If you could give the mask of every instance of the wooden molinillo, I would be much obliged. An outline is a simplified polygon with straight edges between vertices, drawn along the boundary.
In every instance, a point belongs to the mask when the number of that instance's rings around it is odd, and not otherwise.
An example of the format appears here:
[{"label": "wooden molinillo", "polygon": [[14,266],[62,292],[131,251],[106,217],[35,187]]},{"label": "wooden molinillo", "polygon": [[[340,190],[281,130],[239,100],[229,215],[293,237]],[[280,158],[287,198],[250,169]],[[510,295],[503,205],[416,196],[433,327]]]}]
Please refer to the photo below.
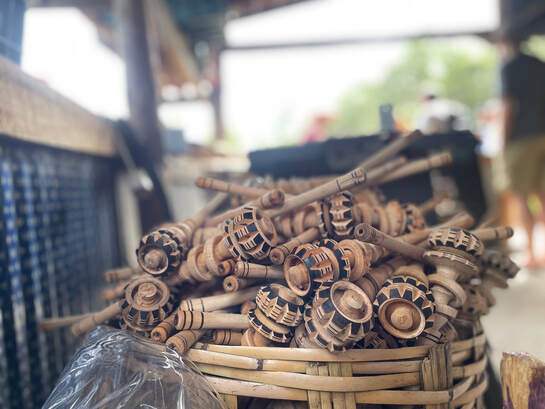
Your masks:
[{"label": "wooden molinillo", "polygon": [[413,264],[398,268],[382,285],[374,301],[374,310],[383,328],[394,337],[404,339],[413,339],[417,337],[425,330],[431,328],[433,323],[435,308],[434,298],[429,290],[429,282],[422,265]]},{"label": "wooden molinillo", "polygon": [[128,330],[138,333],[148,333],[160,322],[164,320],[172,310],[173,305],[169,288],[164,282],[150,276],[144,276],[133,280],[125,287],[124,298],[114,303],[100,311],[86,316],[71,326],[71,330],[74,336],[79,336],[101,324],[120,316],[121,316],[123,324]]},{"label": "wooden molinillo", "polygon": [[[83,316],[49,319],[42,324],[47,329],[71,325],[74,334],[79,334],[107,322],[133,333],[165,344],[194,361],[221,393],[309,402],[309,408],[356,409],[356,402],[368,404],[473,407],[486,386],[484,344],[479,318],[495,303],[491,289],[504,286],[519,270],[506,255],[484,249],[485,241],[509,238],[513,230],[505,227],[468,230],[475,222],[464,212],[439,225],[427,227],[424,216],[442,201],[439,196],[418,205],[386,200],[378,185],[451,163],[449,152],[411,161],[394,155],[421,135],[417,132],[392,144],[346,175],[272,182],[266,179],[259,189],[202,177],[197,185],[234,195],[243,206],[213,214],[223,198],[219,196],[186,222],[161,226],[144,238],[138,251],[138,260],[144,271],[133,277],[135,271],[127,269],[104,274],[107,281],[117,283],[102,296],[113,303],[101,311]],[[230,409],[236,404],[236,399],[229,398]]]},{"label": "wooden molinillo", "polygon": [[220,206],[227,196],[225,193],[219,193],[202,208],[191,217],[180,223],[168,224],[142,237],[137,253],[137,259],[140,266],[146,273],[153,275],[161,275],[169,272],[177,268],[180,264],[191,246],[191,242],[193,234],[197,228],[201,226],[209,215]]},{"label": "wooden molinillo", "polygon": [[449,320],[456,318],[457,310],[466,302],[466,294],[459,282],[467,282],[472,278],[476,277],[479,271],[478,258],[483,252],[483,244],[479,236],[486,240],[501,237],[507,237],[513,232],[503,228],[477,230],[475,234],[461,229],[443,228],[430,233],[428,240],[429,249],[415,246],[381,232],[368,225],[362,224],[356,227],[355,236],[360,240],[382,246],[411,258],[435,266],[436,272],[428,277],[435,302],[436,311],[433,326],[422,333],[419,341],[422,345],[431,342],[440,342],[441,338],[440,330]]}]

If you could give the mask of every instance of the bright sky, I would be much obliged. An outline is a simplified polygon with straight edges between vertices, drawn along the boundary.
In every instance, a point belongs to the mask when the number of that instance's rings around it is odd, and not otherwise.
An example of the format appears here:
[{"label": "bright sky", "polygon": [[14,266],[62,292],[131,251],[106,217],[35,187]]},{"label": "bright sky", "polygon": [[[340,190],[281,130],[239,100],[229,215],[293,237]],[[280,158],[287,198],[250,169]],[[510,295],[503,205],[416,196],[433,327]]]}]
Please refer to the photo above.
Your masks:
[{"label": "bright sky", "polygon": [[[354,84],[378,79],[399,56],[403,49],[401,42],[376,45],[333,47],[277,51],[228,52],[222,56],[223,106],[226,129],[241,138],[243,147],[248,150],[272,143],[280,132],[289,133],[300,131],[312,115],[332,112],[340,97]],[[226,37],[231,45],[286,41],[327,39],[348,37],[446,31],[457,31],[494,29],[498,24],[497,0],[314,0],[255,16],[231,21],[226,28]],[[121,117],[127,114],[126,94],[123,64],[117,56],[98,43],[93,25],[75,9],[31,9],[26,13],[23,50],[23,69],[37,77],[92,111],[109,117]],[[184,127],[188,139],[195,142],[204,141],[212,131],[211,110],[204,104],[179,105],[161,108],[160,115],[170,124]]]}]

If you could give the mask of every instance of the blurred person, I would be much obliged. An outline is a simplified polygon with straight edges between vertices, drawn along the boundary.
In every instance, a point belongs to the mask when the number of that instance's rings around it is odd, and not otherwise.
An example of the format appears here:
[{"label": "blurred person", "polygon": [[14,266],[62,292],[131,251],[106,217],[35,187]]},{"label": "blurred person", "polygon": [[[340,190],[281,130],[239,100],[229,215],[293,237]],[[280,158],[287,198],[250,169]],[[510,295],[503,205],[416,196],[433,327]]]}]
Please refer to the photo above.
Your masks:
[{"label": "blurred person", "polygon": [[331,120],[331,117],[324,115],[316,115],[313,119],[308,129],[304,133],[303,137],[298,145],[303,145],[307,143],[314,142],[322,142],[327,140],[328,136],[327,127]]},{"label": "blurred person", "polygon": [[424,96],[421,109],[415,119],[414,128],[419,129],[425,134],[440,133],[445,133],[458,130],[465,130],[470,129],[472,124],[471,117],[471,113],[469,108],[460,102],[444,98],[437,97],[437,94],[430,92]]},{"label": "blurred person", "polygon": [[505,35],[500,45],[500,51],[503,63],[501,69],[503,116],[503,155],[507,176],[507,186],[508,190],[515,193],[520,203],[522,211],[521,220],[527,235],[529,260],[527,266],[533,267],[543,264],[545,260],[537,260],[535,255],[533,235],[535,226],[538,221],[545,221],[543,206],[545,202],[545,63],[535,57],[525,54],[521,50],[521,41]]}]

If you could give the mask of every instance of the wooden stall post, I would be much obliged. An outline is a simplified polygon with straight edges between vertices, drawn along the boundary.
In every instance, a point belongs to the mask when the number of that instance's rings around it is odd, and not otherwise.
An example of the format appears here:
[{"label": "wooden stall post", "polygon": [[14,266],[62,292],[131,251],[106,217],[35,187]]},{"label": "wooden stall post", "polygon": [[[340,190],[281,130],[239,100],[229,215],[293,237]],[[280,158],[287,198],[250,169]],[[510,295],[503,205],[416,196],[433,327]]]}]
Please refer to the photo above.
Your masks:
[{"label": "wooden stall post", "polygon": [[[161,162],[162,152],[161,133],[157,110],[156,84],[154,79],[149,40],[145,0],[116,0],[113,2],[118,28],[119,47],[126,66],[128,100],[130,115],[130,122],[138,139],[149,154],[155,165]],[[154,226],[164,222],[167,216],[159,198],[160,194],[155,193],[139,198],[139,205],[142,230],[146,232]]]}]

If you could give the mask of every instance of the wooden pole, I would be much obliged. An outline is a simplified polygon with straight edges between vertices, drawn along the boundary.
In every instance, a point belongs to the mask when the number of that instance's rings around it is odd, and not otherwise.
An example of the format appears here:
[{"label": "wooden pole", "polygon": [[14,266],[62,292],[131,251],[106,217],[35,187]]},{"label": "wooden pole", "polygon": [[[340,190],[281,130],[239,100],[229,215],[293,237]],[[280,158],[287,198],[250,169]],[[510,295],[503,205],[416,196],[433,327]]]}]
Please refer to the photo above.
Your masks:
[{"label": "wooden pole", "polygon": [[412,161],[411,161],[391,172],[386,176],[371,184],[383,184],[400,179],[408,177],[412,175],[425,172],[434,168],[442,167],[452,163],[452,157],[449,151],[429,156],[429,157]]},{"label": "wooden pole", "polygon": [[365,168],[370,169],[374,167],[389,158],[395,155],[415,141],[422,137],[423,134],[417,129],[406,136],[400,137],[393,142],[388,144],[387,146],[369,157],[360,164],[360,166]]},{"label": "wooden pole", "polygon": [[151,63],[147,29],[145,0],[114,0],[114,7],[118,21],[120,47],[121,53],[126,64],[128,98],[130,114],[130,121],[137,135],[156,163],[162,158],[161,137],[156,107],[157,107],[156,88],[154,80],[152,63]]},{"label": "wooden pole", "polygon": [[[117,22],[119,49],[125,62],[127,82],[128,102],[130,114],[130,122],[137,138],[151,158],[154,165],[161,162],[162,155],[161,134],[157,110],[156,86],[153,73],[148,36],[148,28],[146,18],[146,0],[115,0],[113,6]],[[164,222],[167,216],[158,194],[151,194],[139,199],[139,208],[142,227],[142,231],[148,231],[154,226]]]}]

